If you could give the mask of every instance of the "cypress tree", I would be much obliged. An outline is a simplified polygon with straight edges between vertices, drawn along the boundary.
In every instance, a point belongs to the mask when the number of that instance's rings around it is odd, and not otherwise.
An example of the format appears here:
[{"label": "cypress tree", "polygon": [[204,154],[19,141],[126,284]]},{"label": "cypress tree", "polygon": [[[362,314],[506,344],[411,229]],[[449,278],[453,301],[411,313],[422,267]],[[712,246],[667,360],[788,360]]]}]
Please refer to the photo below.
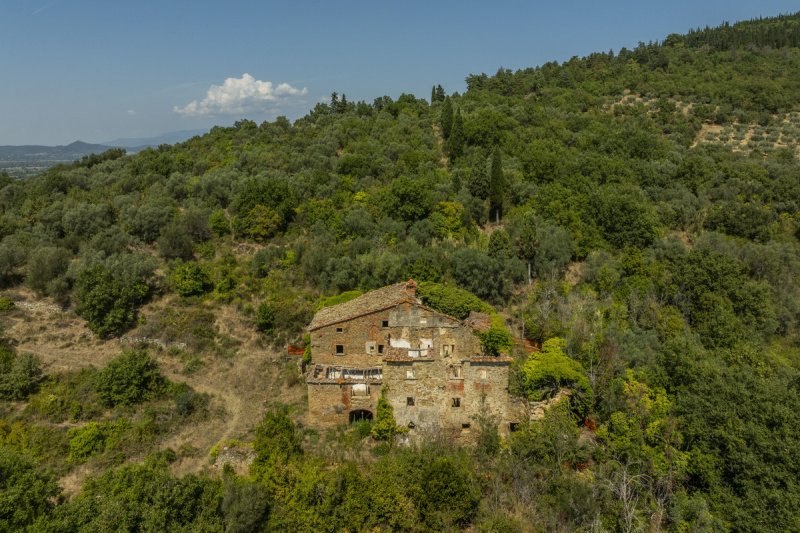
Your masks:
[{"label": "cypress tree", "polygon": [[441,119],[440,119],[442,134],[445,139],[449,139],[454,121],[452,104],[450,98],[445,98],[441,113]]},{"label": "cypress tree", "polygon": [[491,164],[489,197],[490,203],[490,215],[493,213],[498,224],[502,214],[503,200],[506,188],[505,177],[502,168],[502,159],[499,147],[497,147],[493,154]]},{"label": "cypress tree", "polygon": [[448,149],[450,157],[453,159],[457,158],[463,155],[465,141],[465,137],[463,121],[460,110],[458,110],[453,120],[452,127],[448,141]]}]

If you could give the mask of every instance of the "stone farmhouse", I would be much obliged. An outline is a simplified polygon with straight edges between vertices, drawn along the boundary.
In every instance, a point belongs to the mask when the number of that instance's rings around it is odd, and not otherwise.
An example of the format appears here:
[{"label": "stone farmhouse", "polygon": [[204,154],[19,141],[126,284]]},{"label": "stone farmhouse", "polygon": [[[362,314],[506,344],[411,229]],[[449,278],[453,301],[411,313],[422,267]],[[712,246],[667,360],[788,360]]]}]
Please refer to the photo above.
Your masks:
[{"label": "stone farmhouse", "polygon": [[352,300],[319,310],[308,327],[313,361],[306,374],[310,424],[317,427],[328,427],[374,418],[380,393],[385,390],[398,425],[408,427],[412,436],[430,433],[452,438],[467,438],[476,429],[476,417],[483,416],[497,423],[499,432],[504,435],[516,427],[517,421],[508,391],[510,356],[483,356],[479,339],[474,332],[488,327],[488,315],[473,312],[466,320],[460,320],[425,306],[417,297],[415,281],[410,280],[366,293]]}]

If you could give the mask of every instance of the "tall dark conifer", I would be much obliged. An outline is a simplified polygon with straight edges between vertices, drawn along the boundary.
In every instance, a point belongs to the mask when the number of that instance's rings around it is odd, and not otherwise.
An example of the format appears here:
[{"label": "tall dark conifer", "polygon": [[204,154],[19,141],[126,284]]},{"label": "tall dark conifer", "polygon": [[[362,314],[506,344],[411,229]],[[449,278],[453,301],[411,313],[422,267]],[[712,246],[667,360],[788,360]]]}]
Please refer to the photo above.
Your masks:
[{"label": "tall dark conifer", "polygon": [[502,155],[498,146],[494,151],[491,163],[489,200],[490,202],[490,216],[493,215],[497,224],[502,216],[503,204],[506,188],[506,182],[502,167]]},{"label": "tall dark conifer", "polygon": [[442,109],[440,121],[441,125],[442,134],[445,139],[449,139],[453,125],[454,118],[452,104],[449,97],[444,99],[444,103]]},{"label": "tall dark conifer", "polygon": [[465,142],[465,137],[463,119],[459,108],[456,113],[452,123],[452,127],[448,141],[448,151],[451,158],[454,159],[462,156]]}]

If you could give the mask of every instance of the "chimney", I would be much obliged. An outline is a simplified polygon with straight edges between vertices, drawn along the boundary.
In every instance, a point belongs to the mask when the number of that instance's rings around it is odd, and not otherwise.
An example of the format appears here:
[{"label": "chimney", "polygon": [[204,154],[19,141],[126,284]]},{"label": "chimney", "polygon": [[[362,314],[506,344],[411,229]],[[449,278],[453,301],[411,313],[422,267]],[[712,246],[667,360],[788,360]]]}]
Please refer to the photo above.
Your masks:
[{"label": "chimney", "polygon": [[416,298],[416,292],[417,286],[416,282],[412,279],[409,279],[406,284],[405,289],[406,294],[412,298]]}]

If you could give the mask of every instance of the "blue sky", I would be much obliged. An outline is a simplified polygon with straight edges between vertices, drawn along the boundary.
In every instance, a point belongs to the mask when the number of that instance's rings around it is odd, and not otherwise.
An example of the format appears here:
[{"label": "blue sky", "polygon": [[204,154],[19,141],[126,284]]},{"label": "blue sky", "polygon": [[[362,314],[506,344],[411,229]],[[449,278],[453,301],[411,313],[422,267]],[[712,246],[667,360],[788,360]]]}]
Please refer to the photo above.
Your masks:
[{"label": "blue sky", "polygon": [[296,119],[334,90],[356,100],[408,92],[427,98],[432,84],[442,84],[448,92],[463,90],[466,74],[483,72],[494,73],[498,67],[517,69],[595,52],[634,46],[640,41],[660,40],[670,33],[682,33],[691,28],[800,10],[800,1],[676,0],[669,2],[576,0],[557,2],[471,2],[397,2],[363,1],[311,2],[148,0],[0,0],[0,144],[64,144],[78,139],[94,142],[230,124],[243,116],[260,122],[282,114]]}]

